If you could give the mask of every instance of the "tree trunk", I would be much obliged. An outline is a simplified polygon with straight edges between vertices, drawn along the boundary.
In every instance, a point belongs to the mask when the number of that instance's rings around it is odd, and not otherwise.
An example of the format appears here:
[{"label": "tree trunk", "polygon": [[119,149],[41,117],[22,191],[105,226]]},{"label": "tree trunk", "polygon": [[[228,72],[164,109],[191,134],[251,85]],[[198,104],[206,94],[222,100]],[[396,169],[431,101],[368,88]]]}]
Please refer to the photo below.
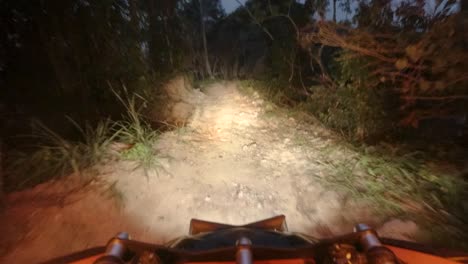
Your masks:
[{"label": "tree trunk", "polygon": [[139,28],[138,9],[138,5],[137,1],[139,0],[129,0],[129,10],[132,28],[132,29],[134,32],[135,36],[138,36],[139,32]]},{"label": "tree trunk", "polygon": [[333,0],[333,21],[336,22],[336,8],[337,0]]},{"label": "tree trunk", "polygon": [[468,0],[461,0],[459,1],[460,15],[459,14],[458,19],[457,23],[454,26],[453,30],[462,32],[466,33],[464,34],[465,38],[463,40],[463,46],[466,48],[464,49],[466,52],[468,45],[468,38],[465,37],[468,35],[465,30],[467,28],[468,24]]},{"label": "tree trunk", "polygon": [[149,52],[150,62],[153,68],[153,70],[157,67],[159,62],[156,55],[157,45],[156,46],[157,40],[157,19],[158,15],[156,11],[156,7],[154,1],[148,1],[148,7],[149,35],[149,39],[148,43],[149,47]]},{"label": "tree trunk", "polygon": [[0,138],[0,209],[4,209],[3,208],[5,204],[4,187],[4,179],[3,160],[3,145],[2,138]]},{"label": "tree trunk", "polygon": [[207,44],[206,37],[206,33],[204,19],[203,5],[202,0],[199,0],[200,12],[200,19],[201,27],[204,52],[204,57],[205,65],[207,73],[210,77],[211,78],[213,78],[213,76],[210,65],[208,54]]},{"label": "tree trunk", "polygon": [[167,15],[162,19],[163,21],[163,22],[165,38],[166,43],[169,56],[169,60],[170,64],[173,70],[174,66],[173,54],[172,50],[173,48],[170,41],[169,34],[169,29],[167,23],[168,15]]}]

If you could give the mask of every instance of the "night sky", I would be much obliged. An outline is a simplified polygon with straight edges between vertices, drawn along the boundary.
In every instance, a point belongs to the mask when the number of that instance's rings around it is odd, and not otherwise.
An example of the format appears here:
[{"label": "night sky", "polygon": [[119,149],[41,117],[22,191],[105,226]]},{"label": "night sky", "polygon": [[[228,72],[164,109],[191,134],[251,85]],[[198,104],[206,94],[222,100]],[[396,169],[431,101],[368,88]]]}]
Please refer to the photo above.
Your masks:
[{"label": "night sky", "polygon": [[[236,9],[239,5],[236,0],[221,0],[221,3],[226,12],[226,13],[230,13]],[[244,4],[247,1],[245,0],[240,0],[240,2]]]},{"label": "night sky", "polygon": [[[236,0],[221,0],[221,4],[225,10],[227,14],[228,14],[232,12],[237,8],[239,7],[239,5]],[[339,7],[337,11],[337,16],[338,20],[342,20],[348,18],[344,12]],[[326,16],[328,20],[332,18],[332,14],[330,8],[327,8]],[[238,0],[243,4],[247,1],[245,0]],[[303,0],[300,0],[295,2],[304,3],[304,1]]]}]

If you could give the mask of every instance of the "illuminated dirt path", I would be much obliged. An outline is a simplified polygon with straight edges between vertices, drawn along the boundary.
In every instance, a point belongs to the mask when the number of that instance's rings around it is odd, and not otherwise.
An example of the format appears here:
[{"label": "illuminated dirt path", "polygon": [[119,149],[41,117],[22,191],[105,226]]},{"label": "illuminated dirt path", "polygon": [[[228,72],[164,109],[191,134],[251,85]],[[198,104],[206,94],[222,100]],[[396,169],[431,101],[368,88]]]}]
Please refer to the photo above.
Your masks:
[{"label": "illuminated dirt path", "polygon": [[[114,184],[109,187],[93,184],[84,191],[73,192],[63,199],[65,193],[71,193],[63,182],[38,186],[33,190],[11,195],[9,199],[9,205],[1,221],[1,263],[33,263],[105,243],[115,233],[122,230],[128,231],[136,239],[154,242],[163,242],[187,233],[190,219],[196,218],[233,224],[242,224],[281,214],[286,215],[289,229],[321,237],[350,231],[356,222],[367,222],[379,228],[386,219],[378,219],[370,210],[339,193],[327,190],[320,183],[330,169],[324,159],[339,159],[347,154],[347,150],[334,151],[324,156],[324,151],[337,144],[332,134],[318,125],[301,123],[281,112],[273,111],[262,100],[245,96],[239,92],[235,83],[218,83],[207,88],[204,96],[191,121],[186,127],[163,134],[157,144],[159,168],[145,175],[144,171],[127,162],[112,162],[101,169],[102,179]],[[408,230],[390,234],[398,236]]]}]

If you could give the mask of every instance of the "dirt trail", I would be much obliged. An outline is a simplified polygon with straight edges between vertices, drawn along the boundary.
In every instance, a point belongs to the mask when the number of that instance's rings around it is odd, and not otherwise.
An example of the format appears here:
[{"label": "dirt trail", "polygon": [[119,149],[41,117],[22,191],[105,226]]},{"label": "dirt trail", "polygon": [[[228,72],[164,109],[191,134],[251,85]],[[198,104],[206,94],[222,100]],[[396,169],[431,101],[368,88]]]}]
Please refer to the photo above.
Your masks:
[{"label": "dirt trail", "polygon": [[[113,184],[110,191],[102,191],[102,187],[93,184],[84,191],[71,192],[66,186],[73,186],[69,178],[65,181],[40,185],[31,190],[9,195],[9,205],[0,222],[0,230],[4,235],[0,240],[1,263],[32,263],[105,243],[116,232],[124,230],[130,232],[133,238],[146,241],[163,242],[187,233],[190,218],[196,218],[233,224],[242,224],[281,214],[286,215],[290,230],[320,236],[350,232],[355,223],[363,221],[380,227],[384,219],[377,219],[370,210],[338,193],[329,191],[322,187],[318,179],[328,175],[322,161],[324,148],[335,143],[330,133],[318,125],[302,124],[283,114],[270,114],[262,99],[246,97],[239,92],[235,83],[217,83],[208,87],[191,121],[186,127],[163,134],[157,144],[159,168],[145,175],[143,169],[134,169],[130,162],[115,162],[100,168],[103,179]],[[390,235],[401,237],[408,230],[401,230]],[[346,150],[334,158],[346,155]],[[67,199],[63,199],[64,193],[68,193]]]}]

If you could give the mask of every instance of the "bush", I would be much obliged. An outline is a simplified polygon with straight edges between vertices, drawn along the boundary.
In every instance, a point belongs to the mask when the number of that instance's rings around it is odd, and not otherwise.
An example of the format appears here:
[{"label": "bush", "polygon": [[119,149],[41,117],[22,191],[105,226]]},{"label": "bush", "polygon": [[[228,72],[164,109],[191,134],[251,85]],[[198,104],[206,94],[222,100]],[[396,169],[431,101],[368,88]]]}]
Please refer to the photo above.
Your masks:
[{"label": "bush", "polygon": [[[119,140],[132,147],[122,153],[122,157],[125,159],[137,161],[139,166],[143,167],[145,173],[156,164],[156,154],[153,148],[153,145],[158,135],[145,120],[141,113],[147,102],[141,97],[137,95],[127,96],[124,98],[116,93],[116,95],[119,100],[126,108],[126,114],[122,119],[122,120],[115,123],[115,134]],[[137,108],[137,104],[142,106]]]},{"label": "bush", "polygon": [[[462,242],[467,240],[467,229],[466,206],[468,202],[468,181],[459,174],[460,170],[454,166],[439,166],[433,156],[419,151],[410,152],[401,146],[383,145],[378,145],[370,147],[351,147],[356,153],[348,155],[345,160],[329,160],[333,166],[326,178],[321,178],[323,184],[334,189],[341,189],[348,193],[353,200],[364,200],[379,212],[387,215],[397,215],[420,219],[420,223],[432,233],[437,232],[438,237],[428,241],[440,243],[454,243],[449,246],[456,248],[466,248],[468,244]],[[325,160],[332,156],[330,152],[339,150],[332,148],[323,154]]]},{"label": "bush", "polygon": [[[304,34],[301,39],[301,46],[306,47],[319,44],[339,48],[345,51],[341,55],[340,63],[345,71],[353,74],[348,81],[355,86],[370,89],[384,89],[399,99],[398,107],[393,110],[399,114],[399,124],[407,127],[411,126],[417,128],[420,121],[441,118],[463,117],[467,115],[466,103],[468,99],[468,80],[467,76],[468,60],[466,45],[467,33],[462,29],[466,24],[465,13],[454,13],[449,8],[434,17],[428,16],[421,18],[426,21],[423,27],[409,23],[406,28],[391,22],[399,19],[409,19],[397,13],[389,15],[392,19],[376,28],[362,25],[355,27],[328,22],[317,23],[318,29],[313,32]],[[446,4],[448,7],[456,2]]]},{"label": "bush", "polygon": [[54,178],[74,173],[82,174],[85,169],[102,161],[107,157],[107,148],[116,135],[108,132],[111,131],[112,123],[108,120],[101,122],[95,127],[88,125],[81,127],[73,120],[69,119],[75,126],[81,137],[78,141],[72,141],[66,139],[39,122],[35,122],[33,138],[39,143],[29,150],[17,151],[10,154],[6,163],[6,174],[7,174],[5,186],[6,191],[12,191],[30,187]]},{"label": "bush", "polygon": [[33,133],[30,137],[38,143],[28,149],[23,149],[10,154],[6,163],[6,173],[5,190],[8,192],[30,187],[49,180],[75,173],[81,176],[88,176],[85,171],[89,168],[110,158],[111,154],[109,147],[112,142],[117,140],[132,147],[122,152],[122,157],[126,159],[135,160],[146,170],[155,165],[156,155],[152,149],[158,133],[150,127],[141,114],[142,109],[145,104],[144,100],[136,95],[128,95],[122,96],[116,93],[116,97],[125,107],[126,113],[120,121],[114,122],[110,120],[101,121],[95,126],[88,124],[81,126],[71,118],[67,118],[73,125],[79,137],[74,140],[66,138],[40,122],[33,122]]},{"label": "bush", "polygon": [[336,65],[333,75],[336,83],[336,88],[331,87],[317,86],[311,88],[312,93],[308,101],[305,105],[307,110],[315,114],[318,119],[347,138],[355,140],[378,139],[384,136],[392,133],[395,122],[395,117],[391,115],[395,106],[395,97],[386,90],[381,87],[371,88],[366,87],[367,82],[372,81],[367,71],[361,65],[367,63],[362,59],[343,59],[347,54],[343,51],[337,60],[342,63]]}]

